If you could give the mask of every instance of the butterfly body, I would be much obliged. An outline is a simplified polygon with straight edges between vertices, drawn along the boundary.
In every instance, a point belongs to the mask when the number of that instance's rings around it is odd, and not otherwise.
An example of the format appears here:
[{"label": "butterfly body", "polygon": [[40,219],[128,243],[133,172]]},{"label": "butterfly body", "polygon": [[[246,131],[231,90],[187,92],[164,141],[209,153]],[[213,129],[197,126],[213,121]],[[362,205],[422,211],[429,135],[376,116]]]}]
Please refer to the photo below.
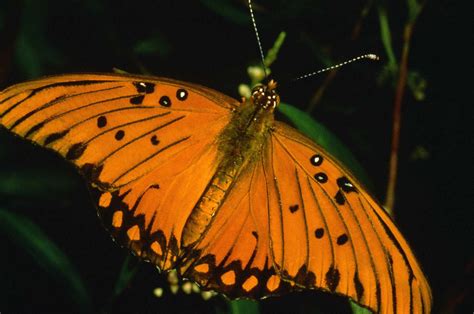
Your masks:
[{"label": "butterfly body", "polygon": [[431,306],[431,296],[428,284],[408,244],[383,209],[347,169],[340,164],[318,145],[287,125],[274,120],[273,113],[279,102],[275,82],[254,89],[251,98],[241,103],[216,91],[198,85],[162,78],[126,75],[81,74],[51,77],[16,85],[0,92],[0,125],[19,136],[55,151],[78,167],[88,183],[102,221],[116,241],[163,270],[176,268],[182,276],[193,280],[206,289],[213,289],[232,297],[260,298],[301,289],[318,289],[347,296],[377,313],[427,313]]},{"label": "butterfly body", "polygon": [[260,86],[256,88],[252,97],[244,102],[232,112],[232,119],[218,137],[218,150],[221,162],[215,175],[188,219],[184,229],[182,242],[184,247],[188,247],[194,244],[201,238],[206,228],[218,209],[232,183],[245,167],[249,167],[249,163],[254,163],[263,152],[265,144],[273,126],[273,111],[278,105],[279,100],[275,90],[277,84],[272,81],[268,86]]}]

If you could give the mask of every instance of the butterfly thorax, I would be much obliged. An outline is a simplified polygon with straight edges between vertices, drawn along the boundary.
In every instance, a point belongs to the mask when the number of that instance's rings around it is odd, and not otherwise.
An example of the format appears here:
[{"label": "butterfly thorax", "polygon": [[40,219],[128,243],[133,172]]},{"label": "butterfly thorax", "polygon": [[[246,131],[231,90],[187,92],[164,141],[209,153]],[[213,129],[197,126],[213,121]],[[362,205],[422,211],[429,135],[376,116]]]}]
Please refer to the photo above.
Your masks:
[{"label": "butterfly thorax", "polygon": [[218,138],[219,154],[220,163],[215,174],[189,218],[185,227],[182,240],[185,247],[191,247],[203,236],[213,217],[222,203],[227,193],[240,174],[261,156],[267,139],[272,129],[274,121],[273,111],[279,105],[279,97],[275,89],[277,84],[272,80],[266,85],[260,85],[254,88],[250,98],[246,100],[235,110],[228,126],[223,130]]}]

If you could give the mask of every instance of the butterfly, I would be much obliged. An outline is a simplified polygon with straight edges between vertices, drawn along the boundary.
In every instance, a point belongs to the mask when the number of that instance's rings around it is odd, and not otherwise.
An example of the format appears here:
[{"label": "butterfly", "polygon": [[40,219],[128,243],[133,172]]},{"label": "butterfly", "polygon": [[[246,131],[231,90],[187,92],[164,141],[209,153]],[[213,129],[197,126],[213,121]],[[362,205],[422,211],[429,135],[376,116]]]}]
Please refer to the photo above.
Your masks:
[{"label": "butterfly", "polygon": [[316,143],[284,123],[274,120],[274,112],[280,101],[275,81],[256,86],[249,98],[238,101],[210,88],[166,78],[121,74],[80,74],[48,77],[12,86],[0,92],[0,125],[17,135],[56,152],[76,166],[87,182],[103,223],[117,242],[164,271],[176,269],[181,276],[193,280],[205,289],[215,290],[232,298],[260,298],[303,289],[317,289],[346,296],[377,313],[429,313],[431,306],[430,287],[408,244],[384,210],[348,170]]}]

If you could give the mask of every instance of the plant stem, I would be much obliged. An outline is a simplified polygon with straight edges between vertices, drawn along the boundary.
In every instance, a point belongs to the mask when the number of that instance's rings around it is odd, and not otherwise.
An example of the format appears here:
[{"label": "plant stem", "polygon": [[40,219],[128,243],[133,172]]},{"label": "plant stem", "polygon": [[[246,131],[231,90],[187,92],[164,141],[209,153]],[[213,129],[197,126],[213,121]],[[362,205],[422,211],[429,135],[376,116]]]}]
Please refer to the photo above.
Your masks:
[{"label": "plant stem", "polygon": [[[325,78],[323,83],[320,86],[314,93],[309,102],[309,104],[305,111],[310,114],[315,108],[321,100],[326,90],[330,85],[336,77],[337,73],[339,69],[336,69],[329,72]],[[364,7],[361,12],[353,28],[351,35],[350,41],[353,42],[357,40],[360,34],[360,30],[362,29],[362,25],[370,10],[373,4],[373,0],[369,0]],[[328,66],[332,64],[326,65]]]},{"label": "plant stem", "polygon": [[412,37],[414,22],[409,22],[405,25],[403,38],[404,42],[402,52],[399,68],[399,74],[394,101],[393,116],[391,150],[389,164],[388,182],[386,195],[385,208],[388,213],[393,217],[393,211],[395,200],[395,192],[397,179],[398,163],[398,157],[400,138],[401,114],[401,108],[407,82],[408,68],[408,60],[411,36]]}]

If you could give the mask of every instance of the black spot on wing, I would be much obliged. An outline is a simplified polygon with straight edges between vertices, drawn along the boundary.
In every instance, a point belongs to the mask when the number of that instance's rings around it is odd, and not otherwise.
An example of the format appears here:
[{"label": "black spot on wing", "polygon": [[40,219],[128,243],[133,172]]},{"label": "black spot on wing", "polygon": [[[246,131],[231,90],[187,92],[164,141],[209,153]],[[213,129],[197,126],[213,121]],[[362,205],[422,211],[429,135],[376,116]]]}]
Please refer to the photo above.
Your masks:
[{"label": "black spot on wing", "polygon": [[122,130],[118,130],[115,135],[115,139],[118,141],[122,140],[124,138],[125,134],[126,133]]},{"label": "black spot on wing", "polygon": [[178,89],[176,94],[176,98],[181,101],[183,101],[187,99],[188,95],[188,94],[187,90],[183,89]]},{"label": "black spot on wing", "polygon": [[331,266],[327,272],[325,276],[326,284],[330,290],[330,291],[334,292],[336,289],[339,283],[340,279],[340,274],[338,270],[332,266]]},{"label": "black spot on wing", "polygon": [[377,282],[376,285],[376,295],[377,305],[380,306],[381,302],[381,290],[379,282]]},{"label": "black spot on wing", "polygon": [[323,237],[324,235],[324,230],[323,228],[319,228],[315,230],[315,237],[319,239]]},{"label": "black spot on wing", "polygon": [[294,279],[295,282],[305,287],[314,287],[316,280],[316,275],[312,272],[308,272],[307,267],[306,265],[303,265],[298,271]]},{"label": "black spot on wing", "polygon": [[42,123],[37,124],[30,128],[31,129],[27,131],[24,137],[27,138],[28,138],[34,133],[38,131],[44,126],[44,122],[40,122]]},{"label": "black spot on wing", "polygon": [[340,235],[337,239],[337,244],[340,245],[345,245],[343,244],[347,243],[348,239],[348,236],[345,234]]},{"label": "black spot on wing", "polygon": [[84,152],[87,147],[87,145],[83,143],[77,143],[71,146],[66,154],[65,158],[68,160],[73,161],[78,159],[82,156]]},{"label": "black spot on wing", "polygon": [[107,124],[107,118],[104,116],[100,116],[97,120],[97,126],[100,128],[102,128],[106,126]]},{"label": "black spot on wing", "polygon": [[153,93],[155,89],[155,84],[147,82],[135,82],[133,83],[138,93],[144,93],[146,94]]},{"label": "black spot on wing", "polygon": [[130,103],[135,105],[139,105],[142,104],[143,101],[145,97],[145,95],[138,95],[140,96],[135,96],[130,98]]},{"label": "black spot on wing", "polygon": [[156,145],[155,146],[159,144],[160,142],[157,137],[157,135],[153,135],[150,140],[151,140],[152,145]]},{"label": "black spot on wing", "polygon": [[328,179],[327,175],[325,173],[321,172],[316,174],[315,173],[314,178],[320,183],[326,183]]},{"label": "black spot on wing", "polygon": [[45,147],[53,142],[58,140],[64,137],[69,131],[70,130],[66,130],[64,131],[50,134],[45,140],[44,143]]},{"label": "black spot on wing", "polygon": [[81,174],[90,182],[95,184],[96,186],[99,181],[99,177],[103,169],[103,165],[98,166],[94,164],[89,163],[85,163],[81,168]]},{"label": "black spot on wing", "polygon": [[314,166],[319,166],[321,165],[323,161],[323,157],[321,155],[317,154],[316,154],[314,155],[310,158],[311,165],[312,164]]},{"label": "black spot on wing", "polygon": [[357,192],[356,188],[354,186],[347,178],[348,177],[343,176],[343,177],[338,178],[336,182],[337,182],[338,187],[343,191],[347,193],[353,192]]},{"label": "black spot on wing", "polygon": [[102,191],[110,190],[111,189],[111,185],[109,183],[103,182],[99,180],[100,175],[103,169],[103,165],[96,166],[96,165],[89,163],[87,163],[81,167],[81,174],[88,180],[91,185],[98,189]]},{"label": "black spot on wing", "polygon": [[364,292],[364,288],[360,280],[357,271],[354,275],[354,285],[356,290],[357,300],[361,301]]},{"label": "black spot on wing", "polygon": [[344,196],[340,190],[336,193],[336,194],[334,198],[335,198],[336,203],[340,205],[344,205],[345,201],[345,200]]},{"label": "black spot on wing", "polygon": [[289,209],[291,213],[295,213],[299,208],[299,206],[300,205],[297,204],[289,206]]},{"label": "black spot on wing", "polygon": [[171,105],[171,101],[169,97],[167,96],[162,96],[159,101],[159,104],[165,107],[170,107]]}]

